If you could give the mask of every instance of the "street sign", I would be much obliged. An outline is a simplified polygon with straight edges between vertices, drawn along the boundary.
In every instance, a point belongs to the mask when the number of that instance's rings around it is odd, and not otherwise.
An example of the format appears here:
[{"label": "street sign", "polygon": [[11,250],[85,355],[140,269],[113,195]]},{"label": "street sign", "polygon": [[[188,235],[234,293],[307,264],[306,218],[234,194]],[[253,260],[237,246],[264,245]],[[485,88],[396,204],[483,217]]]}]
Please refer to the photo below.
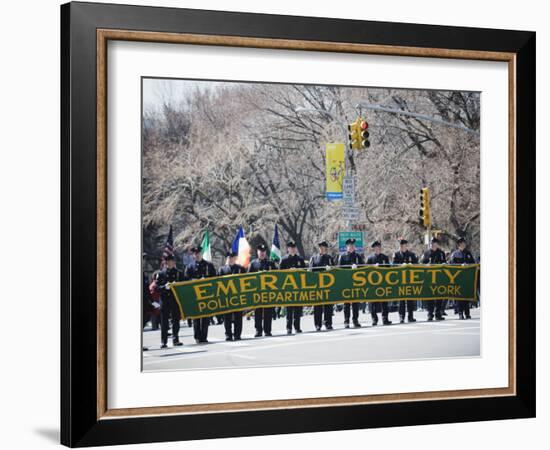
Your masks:
[{"label": "street sign", "polygon": [[342,192],[344,204],[352,206],[354,203],[354,196],[355,192],[354,179],[355,178],[347,176],[343,178]]},{"label": "street sign", "polygon": [[350,221],[355,221],[359,219],[360,215],[360,209],[356,207],[350,206],[345,206],[341,209],[341,213],[342,219]]},{"label": "street sign", "polygon": [[346,246],[345,242],[349,239],[356,239],[356,251],[363,254],[364,250],[363,233],[360,231],[342,231],[338,233],[338,240],[339,252],[341,253],[346,251]]}]

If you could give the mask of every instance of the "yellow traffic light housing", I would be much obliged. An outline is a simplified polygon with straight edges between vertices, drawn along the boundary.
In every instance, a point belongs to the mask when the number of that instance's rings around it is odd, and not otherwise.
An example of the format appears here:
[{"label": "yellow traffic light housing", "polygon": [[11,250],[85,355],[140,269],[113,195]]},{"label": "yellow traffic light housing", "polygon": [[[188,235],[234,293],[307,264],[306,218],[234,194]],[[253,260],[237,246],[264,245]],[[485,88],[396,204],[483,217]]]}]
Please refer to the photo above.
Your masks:
[{"label": "yellow traffic light housing", "polygon": [[360,126],[359,122],[359,118],[356,121],[348,125],[349,136],[349,145],[350,149],[354,149],[357,150],[361,148],[361,143],[360,136],[361,132],[359,126]]},{"label": "yellow traffic light housing", "polygon": [[370,135],[368,129],[369,125],[367,121],[363,118],[359,117],[356,121],[348,125],[349,137],[349,143],[350,149],[359,150],[365,149],[370,147],[370,143],[369,138]]},{"label": "yellow traffic light housing", "polygon": [[429,188],[425,187],[421,189],[420,194],[420,220],[421,224],[427,228],[431,227],[430,203],[430,199]]}]

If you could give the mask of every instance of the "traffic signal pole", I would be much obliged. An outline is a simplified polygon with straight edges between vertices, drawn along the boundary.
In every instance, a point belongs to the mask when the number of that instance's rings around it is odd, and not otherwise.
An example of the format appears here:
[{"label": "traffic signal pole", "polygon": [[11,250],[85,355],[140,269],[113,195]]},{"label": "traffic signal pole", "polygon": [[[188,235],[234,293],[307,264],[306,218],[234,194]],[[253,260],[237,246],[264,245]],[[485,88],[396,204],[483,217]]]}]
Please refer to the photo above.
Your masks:
[{"label": "traffic signal pole", "polygon": [[[354,174],[351,169],[351,150],[350,148],[351,144],[347,127],[340,122],[333,114],[328,112],[324,110],[313,108],[307,108],[299,107],[295,109],[295,113],[314,113],[325,114],[332,118],[332,120],[340,126],[345,142],[345,177],[354,177]],[[348,219],[345,223],[346,231],[351,231],[352,225],[352,221]],[[354,200],[353,202],[351,206],[354,206]]]}]

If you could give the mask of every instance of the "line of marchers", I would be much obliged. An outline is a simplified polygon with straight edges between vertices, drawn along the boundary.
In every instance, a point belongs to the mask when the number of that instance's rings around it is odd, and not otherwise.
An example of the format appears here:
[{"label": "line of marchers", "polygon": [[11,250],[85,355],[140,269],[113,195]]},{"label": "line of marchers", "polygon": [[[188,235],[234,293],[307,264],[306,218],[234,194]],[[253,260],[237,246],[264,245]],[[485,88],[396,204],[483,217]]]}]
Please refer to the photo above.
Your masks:
[{"label": "line of marchers", "polygon": [[[281,306],[297,304],[308,305],[360,301],[426,300],[442,298],[453,298],[457,300],[474,300],[477,275],[477,265],[459,266],[425,266],[407,265],[398,267],[365,267],[353,269],[335,269],[324,272],[311,272],[304,270],[279,270],[249,274],[239,274],[175,283],[171,287],[181,307],[183,316],[209,315],[233,310],[244,309],[276,304]],[[475,267],[476,275],[470,278],[471,282],[460,276],[465,272],[470,272]]]}]

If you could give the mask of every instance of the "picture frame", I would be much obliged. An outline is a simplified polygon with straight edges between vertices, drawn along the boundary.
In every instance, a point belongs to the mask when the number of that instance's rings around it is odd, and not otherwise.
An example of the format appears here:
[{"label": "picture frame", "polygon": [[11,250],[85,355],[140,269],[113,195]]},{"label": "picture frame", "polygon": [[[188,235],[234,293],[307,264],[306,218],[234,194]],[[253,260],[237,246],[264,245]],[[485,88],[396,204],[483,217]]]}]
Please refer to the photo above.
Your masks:
[{"label": "picture frame", "polygon": [[[61,443],[72,447],[246,436],[535,417],[535,276],[532,244],[528,243],[535,230],[535,32],[364,21],[72,2],[61,7],[61,372]],[[508,222],[508,242],[502,245],[510,250],[508,298],[509,314],[509,386],[505,388],[464,391],[439,391],[419,393],[294,399],[197,405],[178,405],[143,408],[109,409],[107,402],[107,242],[107,95],[107,42],[127,41],[275,49],[416,57],[498,61],[507,62],[509,71],[508,152]]]}]

